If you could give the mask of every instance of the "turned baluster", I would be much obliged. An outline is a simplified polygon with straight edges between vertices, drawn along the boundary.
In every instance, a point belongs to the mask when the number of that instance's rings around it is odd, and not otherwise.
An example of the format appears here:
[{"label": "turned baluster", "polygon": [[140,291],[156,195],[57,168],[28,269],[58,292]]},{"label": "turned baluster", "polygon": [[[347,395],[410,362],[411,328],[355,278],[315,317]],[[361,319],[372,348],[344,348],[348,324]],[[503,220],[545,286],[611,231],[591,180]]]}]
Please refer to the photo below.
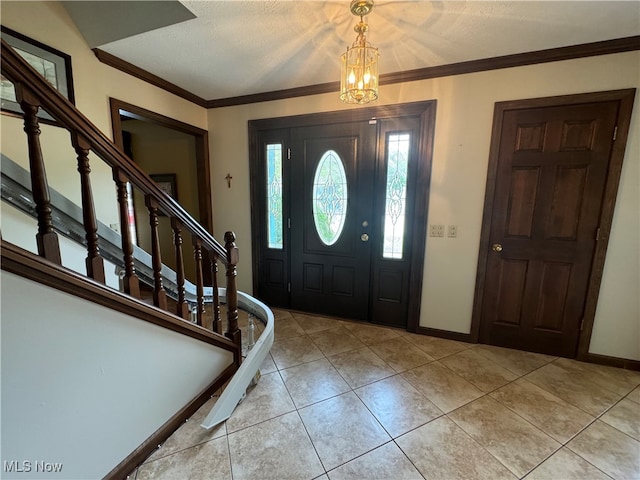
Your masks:
[{"label": "turned baluster", "polygon": [[81,182],[81,193],[83,220],[85,231],[85,236],[87,243],[87,254],[86,263],[87,275],[97,281],[105,283],[104,262],[100,254],[97,233],[98,229],[90,179],[90,173],[91,171],[88,157],[90,149],[90,144],[85,138],[76,133],[72,133],[72,143],[77,154],[78,170]]},{"label": "turned baluster", "polygon": [[16,87],[16,95],[24,114],[24,130],[27,134],[29,159],[33,198],[35,202],[38,224],[38,232],[36,236],[38,254],[48,260],[60,265],[62,265],[58,237],[54,229],[52,221],[52,212],[46,174],[40,141],[40,131],[37,115],[39,108],[39,102],[33,92],[19,83]]},{"label": "turned baluster", "polygon": [[162,262],[158,227],[159,223],[158,216],[159,209],[159,204],[157,200],[149,195],[145,196],[145,202],[149,212],[149,220],[151,232],[152,265],[154,278],[153,301],[154,305],[164,310],[167,310],[167,302],[165,290],[163,286],[162,275]]},{"label": "turned baluster", "polygon": [[212,277],[213,301],[212,310],[213,308],[213,321],[212,330],[217,333],[222,333],[222,324],[220,316],[220,307],[218,285],[218,264],[217,266],[218,257],[214,252],[210,252],[211,261]]},{"label": "turned baluster", "polygon": [[238,326],[238,301],[236,281],[237,271],[236,267],[239,257],[238,249],[235,243],[236,236],[233,232],[229,231],[225,233],[225,249],[227,253],[227,265],[226,272],[227,282],[226,293],[227,315],[227,330],[224,335],[241,348],[241,332]]},{"label": "turned baluster", "polygon": [[202,242],[195,234],[192,238],[193,242],[194,252],[196,282],[197,300],[196,308],[197,318],[197,324],[201,326],[205,326],[204,323],[205,308],[204,303],[204,295],[203,272],[202,263],[203,259],[202,254]]},{"label": "turned baluster", "polygon": [[133,246],[129,224],[128,197],[127,185],[128,179],[126,175],[118,168],[113,168],[113,178],[116,183],[118,203],[119,205],[120,227],[124,266],[123,288],[125,293],[136,298],[140,298],[139,280],[135,271],[133,255]]},{"label": "turned baluster", "polygon": [[189,311],[187,303],[185,300],[185,284],[184,263],[182,246],[183,242],[181,232],[183,227],[181,222],[176,217],[172,217],[171,222],[174,235],[174,241],[176,261],[177,286],[178,294],[178,300],[176,310],[176,314],[181,317],[188,320],[189,318]]}]

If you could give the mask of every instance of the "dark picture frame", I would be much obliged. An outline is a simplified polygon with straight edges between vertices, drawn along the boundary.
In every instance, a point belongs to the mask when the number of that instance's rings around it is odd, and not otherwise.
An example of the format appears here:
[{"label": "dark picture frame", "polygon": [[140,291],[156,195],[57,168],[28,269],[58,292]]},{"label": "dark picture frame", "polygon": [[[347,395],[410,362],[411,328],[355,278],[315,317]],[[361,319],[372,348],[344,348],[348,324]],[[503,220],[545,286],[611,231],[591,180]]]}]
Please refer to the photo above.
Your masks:
[{"label": "dark picture frame", "polygon": [[[71,62],[71,57],[67,54],[3,26],[0,26],[0,36],[5,41],[36,70],[44,76],[47,81],[72,103],[75,103]],[[23,112],[16,100],[14,85],[5,76],[0,76],[1,81],[0,92],[0,107],[3,114],[22,117]],[[41,108],[37,115],[43,122],[56,125],[56,120]]]},{"label": "dark picture frame", "polygon": [[177,192],[177,178],[176,174],[150,174],[151,179],[155,182],[162,191],[166,193],[175,200],[178,201]]}]

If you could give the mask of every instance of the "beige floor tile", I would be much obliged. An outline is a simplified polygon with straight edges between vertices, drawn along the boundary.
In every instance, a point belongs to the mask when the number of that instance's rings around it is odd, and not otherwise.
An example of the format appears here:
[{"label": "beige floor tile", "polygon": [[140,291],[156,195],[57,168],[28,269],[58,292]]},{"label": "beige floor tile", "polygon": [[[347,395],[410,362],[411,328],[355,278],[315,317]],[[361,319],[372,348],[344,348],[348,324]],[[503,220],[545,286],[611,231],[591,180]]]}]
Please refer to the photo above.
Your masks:
[{"label": "beige floor tile", "polygon": [[525,480],[548,480],[552,479],[565,480],[610,480],[610,477],[606,475],[581,457],[575,454],[566,448],[562,448],[541,464],[525,477]]},{"label": "beige floor tile", "polygon": [[330,357],[329,360],[351,387],[356,388],[396,374],[394,370],[372,351],[367,347],[366,347]]},{"label": "beige floor tile", "polygon": [[287,310],[275,308],[271,308],[272,311],[275,319],[288,318],[292,318],[292,313]]},{"label": "beige floor tile", "polygon": [[411,334],[402,337],[410,342],[435,359],[443,358],[473,347],[474,345],[462,342],[440,338],[417,334]]},{"label": "beige floor tile", "polygon": [[598,416],[620,399],[619,395],[596,384],[582,376],[577,376],[553,362],[527,375],[523,378],[575,406],[594,416]]},{"label": "beige floor tile", "polygon": [[316,402],[324,400],[351,390],[349,386],[328,360],[323,358],[319,360],[282,370],[280,372],[286,386],[297,408],[301,408]]},{"label": "beige floor tile", "polygon": [[354,391],[391,436],[395,438],[444,414],[434,404],[407,382],[399,376],[393,376],[365,386]]},{"label": "beige floor tile", "polygon": [[423,480],[423,478],[413,465],[395,443],[390,442],[333,470],[328,473],[330,480],[387,480],[391,479],[398,480]]},{"label": "beige floor tile", "polygon": [[468,349],[442,359],[439,361],[444,365],[471,383],[484,392],[490,392],[516,379],[517,375],[502,367],[483,356],[474,349]]},{"label": "beige floor tile", "polygon": [[446,417],[441,417],[396,439],[397,444],[427,480],[452,480],[456,479],[473,480],[493,480],[508,479],[512,480],[516,478],[510,471],[462,430]]},{"label": "beige floor tile", "polygon": [[626,398],[639,404],[640,404],[640,386],[634,389]]},{"label": "beige floor tile", "polygon": [[215,479],[232,479],[230,467],[229,451],[226,437],[221,437],[196,446],[142,465],[138,470],[137,479],[142,480],[152,479],[156,480],[199,479],[210,478],[211,472],[215,472]]},{"label": "beige floor tile", "polygon": [[353,392],[348,392],[342,395],[312,405],[298,410],[303,422],[326,470],[330,470],[359,456],[389,441],[390,437],[380,425],[375,418]]},{"label": "beige floor tile", "polygon": [[174,432],[144,463],[150,462],[185,449],[201,444],[213,439],[226,435],[226,424],[223,423],[208,430],[202,427],[201,424],[217,400],[217,397],[209,400],[189,419]]},{"label": "beige floor tile", "polygon": [[478,345],[476,350],[485,357],[519,376],[525,375],[549,363],[557,358],[552,356],[500,347],[489,345]]},{"label": "beige floor tile", "polygon": [[281,340],[289,338],[298,337],[306,334],[303,329],[291,315],[286,317],[277,318],[274,323],[274,340]]},{"label": "beige floor tile", "polygon": [[364,347],[365,345],[342,326],[310,334],[309,336],[317,347],[322,351],[325,356],[330,356]]},{"label": "beige floor tile", "polygon": [[568,448],[616,480],[640,479],[640,443],[627,435],[601,421],[596,421],[567,444]]},{"label": "beige floor tile", "polygon": [[560,444],[490,397],[485,396],[451,413],[447,416],[499,460],[517,476],[521,477],[525,475],[556,450],[560,448]]},{"label": "beige floor tile", "polygon": [[446,413],[451,411],[483,395],[481,391],[471,384],[438,362],[434,362],[402,373],[401,376],[419,391],[423,394],[441,410]]},{"label": "beige floor tile", "polygon": [[402,372],[430,362],[434,360],[431,356],[427,354],[411,343],[400,336],[395,338],[377,343],[370,346],[371,350],[375,353],[397,372]]},{"label": "beige floor tile", "polygon": [[400,330],[363,323],[345,323],[345,327],[351,331],[360,341],[367,345],[371,345],[400,336]]},{"label": "beige floor tile", "polygon": [[294,404],[278,372],[274,372],[262,376],[257,385],[248,391],[246,396],[242,402],[238,405],[226,423],[226,428],[229,433],[233,432],[295,410]]},{"label": "beige floor tile", "polygon": [[271,373],[277,371],[277,368],[270,353],[269,352],[266,356],[259,369],[262,375],[269,373]]},{"label": "beige floor tile", "polygon": [[270,352],[278,369],[286,368],[320,359],[325,356],[321,352],[315,345],[309,337],[305,336],[297,337],[274,342]]},{"label": "beige floor tile", "polygon": [[590,363],[588,363],[562,358],[560,358],[553,363],[568,371],[577,377],[587,379],[603,388],[614,392],[621,396],[626,395],[640,384],[640,372]]},{"label": "beige floor tile", "polygon": [[[234,480],[253,479],[271,480],[290,479],[312,479],[323,474],[324,470],[297,412],[292,412],[228,435],[230,456]],[[210,474],[209,478],[217,478]]]},{"label": "beige floor tile", "polygon": [[343,323],[338,320],[331,318],[298,313],[293,313],[293,316],[296,321],[304,330],[308,334],[314,333],[338,327]]},{"label": "beige floor tile", "polygon": [[640,441],[640,406],[634,402],[625,398],[604,414],[600,419],[604,422],[614,427],[639,441]]},{"label": "beige floor tile", "polygon": [[552,394],[523,379],[520,379],[491,393],[490,396],[525,419],[560,443],[564,444],[589,424],[593,422],[595,418],[583,411],[571,405]]}]

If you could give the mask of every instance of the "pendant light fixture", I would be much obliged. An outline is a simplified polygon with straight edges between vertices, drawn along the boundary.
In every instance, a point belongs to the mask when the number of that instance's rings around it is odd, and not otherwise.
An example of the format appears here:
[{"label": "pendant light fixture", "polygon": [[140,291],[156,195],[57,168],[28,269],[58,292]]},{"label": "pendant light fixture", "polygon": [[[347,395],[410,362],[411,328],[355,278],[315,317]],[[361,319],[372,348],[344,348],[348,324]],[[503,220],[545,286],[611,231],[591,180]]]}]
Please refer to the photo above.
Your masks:
[{"label": "pendant light fixture", "polygon": [[341,57],[341,85],[340,98],[343,102],[351,104],[365,104],[378,98],[378,62],[379,56],[378,49],[373,47],[367,42],[366,37],[368,26],[363,20],[364,16],[370,13],[373,8],[373,0],[352,0],[350,6],[350,10],[353,15],[360,17],[360,21],[353,29],[358,35],[354,42]]}]

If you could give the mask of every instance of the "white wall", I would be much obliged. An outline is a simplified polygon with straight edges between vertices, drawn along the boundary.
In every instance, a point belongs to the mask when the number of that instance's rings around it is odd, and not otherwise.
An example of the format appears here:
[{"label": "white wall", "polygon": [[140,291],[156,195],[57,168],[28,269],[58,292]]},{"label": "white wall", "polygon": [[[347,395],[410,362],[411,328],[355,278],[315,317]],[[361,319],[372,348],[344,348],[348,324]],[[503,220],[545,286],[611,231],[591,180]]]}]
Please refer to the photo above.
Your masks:
[{"label": "white wall", "polygon": [[[0,204],[0,228],[3,239],[37,255],[37,245],[36,241],[37,225],[37,220],[3,201]],[[87,274],[85,260],[88,252],[85,247],[59,234],[58,236],[62,262],[63,266],[83,275]],[[115,265],[105,260],[104,265],[106,286],[119,290],[119,279],[116,273]]]},{"label": "white wall", "polygon": [[[101,478],[127,456],[172,416],[212,382],[233,360],[232,355],[199,341],[2,271],[0,275],[2,302],[1,307],[2,357],[2,461],[33,461],[34,472],[13,475],[3,472],[3,478],[44,478],[35,472],[35,461],[63,462],[62,473],[54,478],[77,479]],[[64,304],[64,310],[51,309]]]},{"label": "white wall", "polygon": [[[428,223],[458,224],[458,237],[454,239],[429,237],[427,241],[420,326],[465,333],[470,329],[494,102],[598,91],[640,87],[640,52],[625,53],[448,77],[382,87],[378,105],[437,99],[435,139]],[[590,350],[594,353],[640,360],[640,283],[639,240],[640,220],[637,212],[640,204],[639,180],[640,150],[639,100],[637,95],[625,157],[610,243]],[[336,93],[209,110],[209,122],[215,231],[235,230],[240,248],[239,283],[241,289],[251,291],[252,268],[247,120],[355,108],[341,104]],[[234,177],[233,187],[227,190],[224,178],[228,171]],[[232,209],[221,206],[237,205]]]}]

